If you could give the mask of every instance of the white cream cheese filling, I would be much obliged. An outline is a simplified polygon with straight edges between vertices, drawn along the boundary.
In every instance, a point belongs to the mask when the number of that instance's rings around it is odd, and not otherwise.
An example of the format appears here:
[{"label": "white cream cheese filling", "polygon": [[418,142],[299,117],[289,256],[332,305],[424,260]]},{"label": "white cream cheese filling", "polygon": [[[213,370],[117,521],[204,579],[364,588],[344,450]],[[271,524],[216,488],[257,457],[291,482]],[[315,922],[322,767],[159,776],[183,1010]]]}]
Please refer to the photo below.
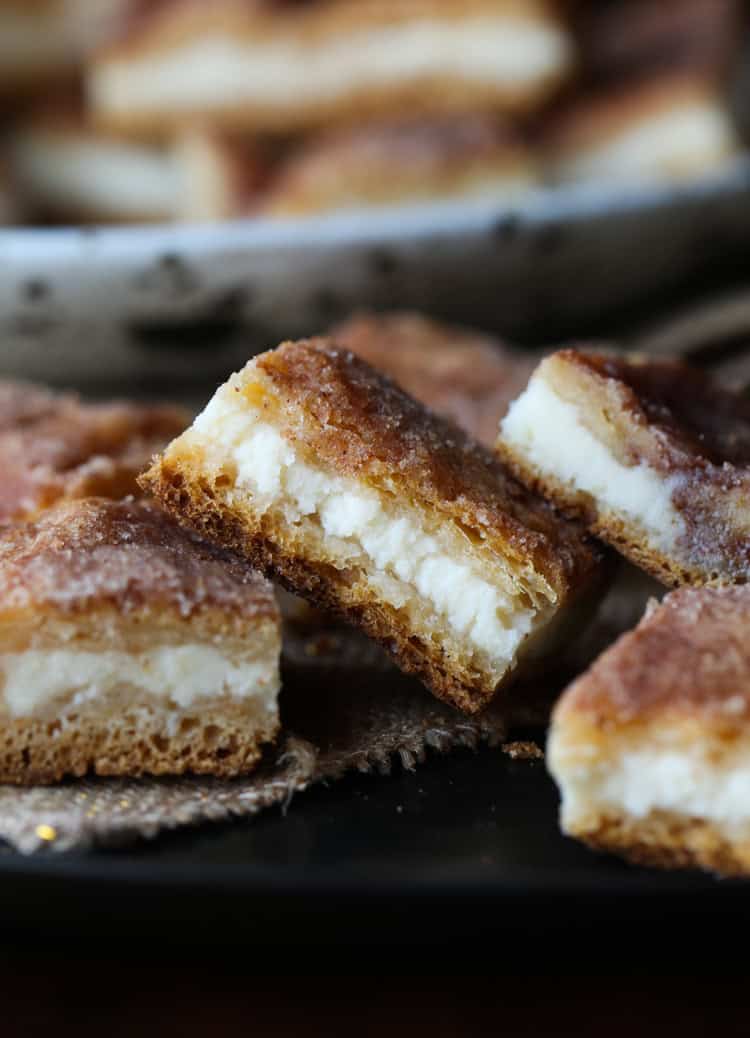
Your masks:
[{"label": "white cream cheese filling", "polygon": [[257,699],[273,709],[280,685],[277,660],[231,662],[225,655],[210,645],[185,644],[159,647],[136,655],[121,651],[31,650],[24,653],[0,654],[0,679],[5,707],[12,717],[30,716],[60,696],[74,694],[75,702],[83,704],[126,686],[135,690],[138,695],[153,697],[185,709],[199,702],[228,695],[239,700]]},{"label": "white cream cheese filling", "polygon": [[564,160],[557,166],[556,172],[563,180],[602,179],[669,178],[699,173],[714,166],[736,152],[739,147],[737,137],[725,112],[717,104],[707,103],[672,109],[647,118],[594,147],[581,149],[575,157]]},{"label": "white cream cheese filling", "polygon": [[617,754],[607,761],[588,764],[580,762],[580,749],[576,748],[576,762],[568,761],[563,747],[556,748],[554,736],[550,743],[550,769],[562,788],[562,822],[575,828],[578,821],[608,813],[624,813],[635,819],[645,819],[653,812],[668,812],[708,821],[729,831],[736,829],[750,830],[750,765],[744,755],[720,765],[711,762],[706,749],[680,750],[655,747]]},{"label": "white cream cheese filling", "polygon": [[18,137],[13,150],[13,162],[19,181],[39,204],[122,218],[153,217],[167,219],[179,214],[186,191],[185,179],[179,163],[169,151],[104,140],[93,140],[73,134],[68,138],[60,134],[31,131]]},{"label": "white cream cheese filling", "polygon": [[166,52],[134,58],[111,59],[93,68],[89,82],[94,107],[106,112],[186,110],[253,103],[297,108],[326,102],[363,89],[387,87],[442,75],[497,88],[529,88],[563,71],[570,60],[571,46],[566,33],[555,24],[512,18],[480,16],[452,21],[422,20],[329,37],[321,43],[287,40],[253,43],[222,35],[219,31]]},{"label": "white cream cheese filling", "polygon": [[319,523],[326,538],[326,550],[336,557],[339,567],[360,566],[366,568],[368,581],[393,608],[408,610],[415,597],[427,601],[434,612],[502,672],[514,662],[520,645],[535,627],[548,619],[546,610],[531,608],[520,584],[515,595],[483,577],[480,558],[473,562],[451,558],[437,539],[425,530],[418,512],[399,509],[397,513],[376,490],[364,487],[353,479],[321,471],[300,460],[294,449],[273,426],[263,422],[261,414],[247,407],[233,406],[231,386],[225,394],[221,390],[195,422],[190,433],[206,451],[206,461],[219,469],[229,461],[236,467],[235,492],[240,502],[249,491],[253,509],[262,514],[270,508],[283,510],[285,521],[292,525],[306,519]]},{"label": "white cream cheese filling", "polygon": [[644,462],[629,467],[622,464],[581,422],[577,407],[559,397],[541,374],[536,374],[524,392],[511,406],[500,427],[500,437],[543,476],[547,473],[572,490],[587,492],[594,499],[600,514],[610,513],[628,518],[644,532],[653,546],[664,551],[672,551],[686,532],[684,521],[672,503],[672,494],[680,477],[666,478]]}]

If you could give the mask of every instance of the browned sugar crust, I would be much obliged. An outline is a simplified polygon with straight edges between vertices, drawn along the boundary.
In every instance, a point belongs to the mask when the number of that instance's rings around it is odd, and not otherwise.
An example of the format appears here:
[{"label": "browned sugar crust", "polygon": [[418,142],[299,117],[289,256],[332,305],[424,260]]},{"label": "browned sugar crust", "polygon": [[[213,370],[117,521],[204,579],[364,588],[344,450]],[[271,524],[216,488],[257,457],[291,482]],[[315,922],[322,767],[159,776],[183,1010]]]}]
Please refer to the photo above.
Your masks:
[{"label": "browned sugar crust", "polygon": [[518,485],[490,451],[477,444],[453,424],[433,414],[393,383],[359,358],[324,338],[286,344],[257,358],[257,370],[284,405],[285,434],[305,444],[306,451],[339,473],[393,489],[482,534],[491,548],[537,570],[561,598],[597,567],[597,553],[583,538],[579,526],[562,523],[549,506]]},{"label": "browned sugar crust", "polygon": [[191,773],[227,778],[252,771],[262,755],[263,744],[273,741],[279,726],[265,716],[255,724],[246,706],[222,700],[213,709],[182,710],[177,730],[168,729],[166,713],[157,706],[142,704],[138,707],[102,710],[93,716],[87,706],[87,717],[79,719],[73,710],[69,718],[4,720],[0,732],[0,781],[17,785],[52,784],[69,776],[80,777],[89,773],[105,776],[177,775]]},{"label": "browned sugar crust", "polygon": [[512,349],[501,341],[481,333],[432,320],[416,313],[396,312],[382,315],[358,314],[331,330],[331,337],[336,343],[352,351],[372,366],[390,377],[407,392],[433,411],[454,422],[480,443],[491,446],[496,439],[498,426],[510,403],[525,387],[536,363],[536,356]]},{"label": "browned sugar crust", "polygon": [[138,492],[136,477],[158,451],[187,425],[188,415],[181,408],[127,403],[84,404],[71,394],[56,396],[34,387],[5,382],[0,390],[0,467],[4,474],[0,486],[0,521],[31,516],[58,500],[97,495],[117,498]]},{"label": "browned sugar crust", "polygon": [[672,492],[672,503],[686,523],[687,533],[677,555],[656,551],[639,528],[615,514],[603,512],[589,495],[573,491],[548,474],[538,472],[500,438],[495,447],[517,477],[570,514],[583,518],[590,530],[666,585],[744,582],[750,569],[750,544],[746,535],[750,522],[750,400],[712,381],[704,372],[675,360],[628,357],[564,350],[544,362],[556,393],[577,408],[582,422],[626,467],[643,461],[665,478],[679,477],[679,486]]},{"label": "browned sugar crust", "polygon": [[659,429],[669,446],[660,453],[653,452],[654,465],[663,457],[662,466],[666,472],[681,467],[701,467],[702,459],[717,467],[727,462],[733,466],[750,463],[750,399],[717,384],[701,370],[678,360],[578,352],[571,350],[558,355],[585,372],[589,372],[619,399],[622,409],[643,421],[652,429]]},{"label": "browned sugar crust", "polygon": [[572,833],[593,849],[616,854],[637,865],[667,869],[698,868],[714,872],[722,876],[750,876],[750,843],[731,840],[708,820],[688,818],[669,812],[653,812],[644,819],[636,819],[624,816],[609,816],[599,819],[596,829]]},{"label": "browned sugar crust", "polygon": [[410,198],[446,197],[471,192],[474,186],[509,177],[532,178],[530,154],[508,125],[489,115],[477,113],[454,117],[375,121],[363,126],[328,131],[300,145],[282,162],[262,207],[268,214],[283,215],[313,212],[344,205],[374,205]]},{"label": "browned sugar crust", "polygon": [[675,720],[694,720],[705,732],[707,724],[716,733],[745,730],[750,712],[750,585],[735,587],[684,588],[667,595],[661,604],[650,609],[635,629],[621,637],[565,694],[555,712],[556,721],[585,723],[603,736],[633,726],[637,730],[652,719],[661,719],[667,714]]},{"label": "browned sugar crust", "polygon": [[[460,525],[471,536],[482,536],[500,555],[517,557],[520,565],[545,579],[561,601],[587,589],[598,573],[599,557],[574,526],[564,526],[544,504],[527,494],[509,477],[488,452],[471,441],[455,427],[434,416],[358,358],[322,339],[287,344],[257,359],[244,391],[256,394],[258,377],[278,402],[278,410],[268,420],[279,419],[286,436],[336,471],[422,503]],[[211,484],[201,469],[201,461],[172,447],[141,480],[168,509],[207,538],[236,551],[291,590],[351,622],[385,647],[405,672],[419,675],[436,695],[471,713],[482,707],[495,693],[486,676],[447,658],[439,644],[413,637],[413,631],[393,608],[372,598],[366,601],[335,567],[301,558],[292,533],[264,522],[256,527],[222,503],[221,487]]]},{"label": "browned sugar crust", "polygon": [[249,570],[242,562],[209,545],[201,544],[154,505],[133,501],[115,502],[97,498],[61,503],[30,522],[18,522],[5,528],[0,539],[0,619],[5,623],[17,616],[42,612],[80,616],[114,610],[120,615],[135,612],[168,610],[183,619],[219,610],[229,623],[267,618],[278,622],[277,608],[271,587],[261,576]]},{"label": "browned sugar crust", "polygon": [[[533,22],[559,24],[559,5],[545,0],[359,0],[355,5],[347,0],[312,0],[300,3],[265,0],[222,0],[209,5],[196,0],[169,0],[156,6],[152,14],[135,18],[111,45],[101,49],[94,63],[94,70],[109,63],[155,57],[208,34],[256,44],[267,42],[315,45],[366,30],[435,18],[460,21],[476,15],[506,13]],[[288,133],[310,126],[324,126],[332,122],[356,123],[365,118],[387,118],[406,113],[415,116],[495,110],[526,111],[548,97],[558,87],[560,76],[540,78],[538,82],[503,86],[437,73],[420,75],[415,82],[344,91],[332,99],[302,106],[256,103],[221,103],[193,111],[173,110],[169,104],[149,106],[149,110],[111,111],[99,109],[95,114],[104,123],[127,132],[160,134],[208,114],[224,128]]]}]

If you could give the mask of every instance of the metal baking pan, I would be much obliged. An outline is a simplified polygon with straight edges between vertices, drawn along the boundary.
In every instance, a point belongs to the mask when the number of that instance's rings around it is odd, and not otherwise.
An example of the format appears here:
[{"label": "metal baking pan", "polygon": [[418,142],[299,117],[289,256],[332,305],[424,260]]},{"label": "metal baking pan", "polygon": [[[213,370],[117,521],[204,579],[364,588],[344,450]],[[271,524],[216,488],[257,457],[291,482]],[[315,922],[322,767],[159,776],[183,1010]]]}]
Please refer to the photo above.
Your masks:
[{"label": "metal baking pan", "polygon": [[523,341],[541,328],[575,334],[598,318],[712,269],[718,260],[743,256],[750,233],[750,158],[743,156],[717,175],[684,185],[580,185],[536,190],[512,208],[476,201],[329,215],[300,222],[248,221],[221,225],[182,227],[10,230],[0,232],[0,373],[68,383],[140,380],[180,380],[217,377],[280,339],[320,331],[355,307],[416,307],[443,317],[496,330]]}]

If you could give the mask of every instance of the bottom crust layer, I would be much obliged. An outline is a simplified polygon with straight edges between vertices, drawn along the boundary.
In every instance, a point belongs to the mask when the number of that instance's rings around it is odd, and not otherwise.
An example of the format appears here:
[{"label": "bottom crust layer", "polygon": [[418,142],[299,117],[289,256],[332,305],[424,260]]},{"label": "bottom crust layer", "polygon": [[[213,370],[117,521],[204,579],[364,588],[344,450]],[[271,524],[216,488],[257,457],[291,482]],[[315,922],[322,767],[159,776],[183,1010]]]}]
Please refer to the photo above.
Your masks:
[{"label": "bottom crust layer", "polygon": [[750,876],[750,841],[732,840],[712,822],[669,812],[653,812],[646,817],[637,819],[626,816],[601,816],[596,828],[578,829],[573,825],[566,826],[566,832],[594,849],[618,855],[635,864],[667,869],[698,868],[724,876]]},{"label": "bottom crust layer", "polygon": [[140,705],[87,718],[87,707],[41,718],[3,719],[0,723],[0,782],[19,785],[50,784],[69,776],[80,777],[88,773],[105,776],[178,775],[186,773],[230,777],[250,772],[260,760],[264,743],[274,740],[279,728],[278,720],[265,712],[261,721],[247,705],[234,703],[209,709],[205,707],[196,710],[176,709],[159,705]]}]

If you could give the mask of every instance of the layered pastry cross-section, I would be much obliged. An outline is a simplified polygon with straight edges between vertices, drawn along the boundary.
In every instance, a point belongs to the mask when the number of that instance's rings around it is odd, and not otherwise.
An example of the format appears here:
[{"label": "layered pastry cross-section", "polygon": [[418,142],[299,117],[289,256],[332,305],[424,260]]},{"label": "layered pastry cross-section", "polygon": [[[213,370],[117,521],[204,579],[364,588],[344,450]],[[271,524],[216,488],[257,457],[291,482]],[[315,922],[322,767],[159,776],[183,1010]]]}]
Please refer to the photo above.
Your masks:
[{"label": "layered pastry cross-section", "polygon": [[750,618],[750,586],[714,588],[686,588],[669,594],[660,606],[654,605],[635,630],[625,635],[567,690],[555,709],[547,753],[548,765],[562,792],[561,820],[564,831],[600,849],[612,851],[640,863],[670,867],[697,866],[727,874],[750,874]]},{"label": "layered pastry cross-section", "polygon": [[152,405],[123,402],[85,403],[73,394],[55,394],[33,385],[0,381],[0,466],[3,476],[0,486],[0,522],[30,517],[59,500],[95,495],[118,498],[138,492],[136,477],[158,451],[188,424],[188,416],[181,408],[165,405]]},{"label": "layered pastry cross-section", "polygon": [[351,621],[384,645],[403,669],[419,675],[435,694],[472,713],[488,702],[522,657],[544,648],[576,602],[600,576],[599,558],[576,527],[560,521],[547,505],[520,487],[488,451],[471,441],[456,427],[435,416],[354,355],[325,339],[286,344],[253,360],[221,388],[190,429],[170,446],[141,482],[175,515],[211,540],[234,549],[295,592]]},{"label": "layered pastry cross-section", "polygon": [[278,132],[381,114],[416,114],[483,109],[525,109],[543,99],[570,70],[573,48],[554,4],[538,0],[316,0],[303,4],[253,0],[218,0],[209,4],[188,0],[175,0],[157,7],[152,16],[140,19],[93,63],[88,79],[89,97],[96,115],[109,124],[129,129],[171,130],[188,116],[211,116],[217,125]]},{"label": "layered pastry cross-section", "polygon": [[502,458],[527,485],[536,488],[567,512],[585,520],[591,530],[665,584],[724,582],[744,583],[750,571],[750,404],[746,397],[713,384],[706,374],[677,361],[618,356],[565,350],[544,360],[501,424],[497,448]]},{"label": "layered pastry cross-section", "polygon": [[250,770],[277,731],[280,639],[278,612],[270,585],[241,562],[196,541],[153,505],[92,499],[61,503],[33,521],[8,525],[0,536],[0,782],[46,783],[89,772],[106,775],[175,774],[190,772],[227,776]]},{"label": "layered pastry cross-section", "polygon": [[434,412],[452,420],[480,443],[492,447],[497,436],[498,424],[510,404],[526,386],[538,360],[532,353],[512,348],[498,339],[478,331],[437,321],[417,313],[396,311],[382,314],[357,314],[334,328],[330,336],[340,345],[352,351],[373,367],[392,378],[399,386]]}]

